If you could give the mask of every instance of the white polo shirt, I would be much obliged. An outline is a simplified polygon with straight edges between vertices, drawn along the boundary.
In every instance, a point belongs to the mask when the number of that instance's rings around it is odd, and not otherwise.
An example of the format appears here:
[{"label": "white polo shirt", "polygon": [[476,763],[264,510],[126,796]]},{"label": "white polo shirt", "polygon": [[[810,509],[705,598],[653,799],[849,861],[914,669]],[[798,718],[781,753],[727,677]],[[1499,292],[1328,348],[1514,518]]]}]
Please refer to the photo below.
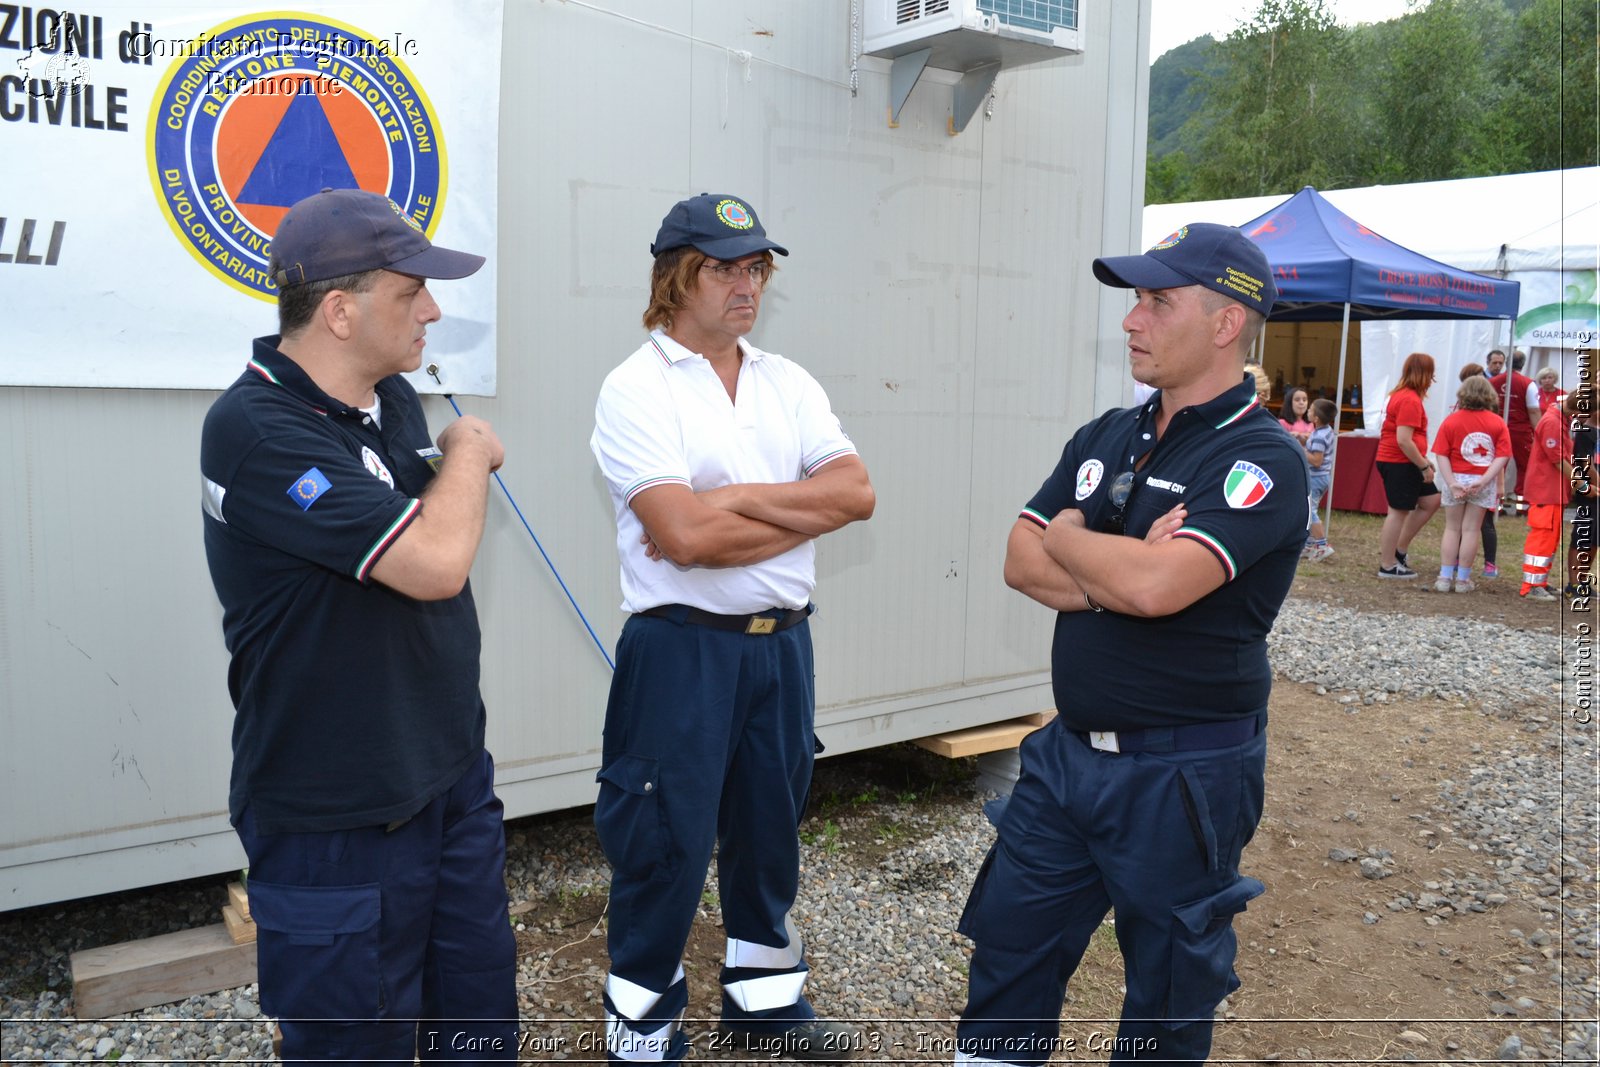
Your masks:
[{"label": "white polo shirt", "polygon": [[642,346],[608,375],[598,397],[591,447],[609,487],[616,514],[624,611],[637,612],[664,604],[679,603],[722,614],[745,614],[775,608],[800,608],[807,604],[815,585],[814,540],[806,542],[770,560],[739,567],[689,567],[648,559],[640,542],[644,529],[629,504],[637,493],[663,483],[680,483],[698,492],[736,483],[773,483],[798,481],[840,456],[856,454],[818,382],[797,364],[739,340],[742,353],[735,400],[731,401],[711,363],[656,330]]}]

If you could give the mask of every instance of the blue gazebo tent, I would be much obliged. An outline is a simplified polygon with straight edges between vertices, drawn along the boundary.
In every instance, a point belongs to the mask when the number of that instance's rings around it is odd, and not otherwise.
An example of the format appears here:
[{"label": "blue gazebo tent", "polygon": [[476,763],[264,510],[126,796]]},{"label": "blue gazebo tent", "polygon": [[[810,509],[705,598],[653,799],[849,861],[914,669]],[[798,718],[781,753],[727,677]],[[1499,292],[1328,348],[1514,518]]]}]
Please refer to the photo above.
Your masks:
[{"label": "blue gazebo tent", "polygon": [[[1344,395],[1349,323],[1353,319],[1516,319],[1521,284],[1449,266],[1390,241],[1337,209],[1309,185],[1271,210],[1239,227],[1264,250],[1280,295],[1270,317],[1281,322],[1342,321],[1336,398]],[[1331,519],[1331,492],[1325,506],[1324,525]]]},{"label": "blue gazebo tent", "polygon": [[1492,318],[1510,320],[1516,318],[1520,285],[1514,282],[1455,268],[1393,243],[1337,209],[1309,185],[1273,209],[1239,227],[1265,251],[1280,293],[1271,317],[1280,321],[1335,321],[1343,316],[1357,320],[1388,318],[1421,319]]}]

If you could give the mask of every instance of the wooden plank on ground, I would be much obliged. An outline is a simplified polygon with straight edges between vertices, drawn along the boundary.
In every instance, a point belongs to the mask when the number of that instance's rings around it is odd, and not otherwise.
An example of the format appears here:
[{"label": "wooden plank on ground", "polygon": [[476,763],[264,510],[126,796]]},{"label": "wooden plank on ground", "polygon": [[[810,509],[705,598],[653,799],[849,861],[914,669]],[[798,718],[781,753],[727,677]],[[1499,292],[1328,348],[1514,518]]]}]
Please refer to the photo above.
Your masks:
[{"label": "wooden plank on ground", "polygon": [[229,902],[244,920],[250,920],[251,918],[247,892],[245,886],[238,882],[230,882],[227,887]]},{"label": "wooden plank on ground", "polygon": [[171,1003],[193,996],[250,984],[256,980],[256,944],[235,944],[223,923],[70,954],[70,963],[74,986],[74,1012],[79,1019],[97,1019],[142,1008]]},{"label": "wooden plank on ground", "polygon": [[1054,709],[1044,712],[1036,713],[1003,722],[953,731],[918,739],[916,744],[941,756],[957,758],[1016,747],[1027,735],[1046,723],[1055,715]]},{"label": "wooden plank on ground", "polygon": [[222,912],[223,920],[232,941],[236,944],[244,944],[256,942],[257,937],[256,924],[251,920],[242,916],[232,904],[223,905]]}]

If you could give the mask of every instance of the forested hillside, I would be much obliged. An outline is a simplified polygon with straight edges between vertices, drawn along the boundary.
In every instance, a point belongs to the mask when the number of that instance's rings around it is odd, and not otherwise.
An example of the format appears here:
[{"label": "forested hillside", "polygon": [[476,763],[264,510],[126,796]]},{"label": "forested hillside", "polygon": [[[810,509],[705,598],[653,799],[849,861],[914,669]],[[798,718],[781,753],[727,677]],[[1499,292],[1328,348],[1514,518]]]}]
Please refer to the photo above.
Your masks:
[{"label": "forested hillside", "polygon": [[1597,4],[1592,0],[1434,0],[1394,21],[1346,29],[1335,23],[1326,0],[1261,0],[1251,21],[1222,41],[1198,38],[1158,58],[1151,68],[1146,201],[1150,204],[1294,192],[1308,183],[1322,190],[1597,165]]}]

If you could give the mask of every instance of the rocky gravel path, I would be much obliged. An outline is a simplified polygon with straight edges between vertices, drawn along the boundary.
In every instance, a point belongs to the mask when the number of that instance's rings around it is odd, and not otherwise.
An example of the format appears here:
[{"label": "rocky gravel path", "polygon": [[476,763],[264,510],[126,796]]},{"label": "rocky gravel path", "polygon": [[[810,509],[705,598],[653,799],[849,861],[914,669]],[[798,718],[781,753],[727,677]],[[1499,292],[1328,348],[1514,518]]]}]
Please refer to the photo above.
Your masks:
[{"label": "rocky gravel path", "polygon": [[[1386,907],[1391,912],[1421,912],[1433,918],[1488,909],[1513,896],[1536,902],[1542,922],[1523,932],[1499,1013],[1513,1020],[1523,1008],[1515,983],[1553,985],[1563,1024],[1543,1040],[1511,1035],[1500,1046],[1501,1059],[1596,1062],[1597,935],[1595,896],[1597,837],[1595,729],[1576,714],[1584,668],[1567,635],[1516,630],[1456,617],[1387,615],[1292,601],[1271,640],[1273,663],[1280,679],[1304,683],[1336,704],[1374,705],[1398,699],[1443,701],[1519,717],[1528,726],[1513,751],[1474,749],[1467,772],[1439,783],[1435,815],[1478,855],[1477,874],[1445,875],[1416,891],[1395,891]],[[809,994],[831,1014],[855,1018],[947,1020],[963,1001],[967,944],[953,931],[967,890],[993,836],[969,782],[929,803],[896,806],[865,848],[841,848],[831,821],[807,831],[798,919],[806,934],[815,971]],[[215,879],[0,914],[0,1045],[6,1062],[261,1060],[270,1056],[270,1021],[261,1018],[252,986],[108,1020],[79,1022],[72,1017],[69,952],[216,922],[222,894]],[[509,834],[508,884],[521,922],[536,921],[553,899],[584,920],[543,932],[564,936],[564,950],[524,956],[518,982],[530,1039],[552,1041],[536,1058],[590,1058],[566,1037],[555,1043],[561,1019],[593,1019],[606,951],[597,924],[609,875],[584,812],[519,820]],[[882,1024],[879,1056],[948,1062],[949,1027],[907,1022]],[[714,967],[690,980],[714,983]],[[1352,853],[1352,864],[1382,858]],[[708,886],[708,915],[717,888]]]}]

